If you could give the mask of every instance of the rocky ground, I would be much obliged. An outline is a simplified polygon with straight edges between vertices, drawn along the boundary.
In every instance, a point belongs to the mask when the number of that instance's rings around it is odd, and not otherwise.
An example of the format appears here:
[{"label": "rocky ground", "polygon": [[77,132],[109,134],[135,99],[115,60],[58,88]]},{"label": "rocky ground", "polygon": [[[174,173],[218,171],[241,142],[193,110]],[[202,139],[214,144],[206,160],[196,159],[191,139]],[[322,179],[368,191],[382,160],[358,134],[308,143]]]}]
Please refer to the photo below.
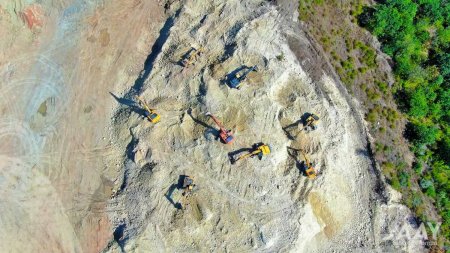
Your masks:
[{"label": "rocky ground", "polygon": [[[297,23],[295,1],[146,1],[56,1],[46,4],[17,1],[0,5],[0,32],[8,36],[0,40],[1,112],[0,172],[2,241],[8,252],[250,252],[368,252],[423,252],[421,236],[412,241],[396,232],[414,234],[418,231],[409,211],[398,203],[398,195],[385,185],[371,156],[368,133],[357,102],[349,96],[318,48]],[[181,174],[193,177],[197,186],[185,209],[178,209],[176,203],[181,201],[181,192],[173,187]],[[244,66],[258,65],[258,72],[253,72],[240,90],[230,89],[225,82],[227,75]],[[272,153],[260,160],[255,157],[232,164],[229,155],[241,154],[258,142],[269,143]],[[217,141],[217,126],[205,115],[207,111],[214,113],[234,134],[236,141],[229,146]],[[135,102],[134,95],[142,95],[161,115],[161,121],[154,125],[143,118],[142,111]],[[302,157],[298,149],[303,149],[318,171],[318,178],[310,181],[301,172]],[[317,131],[304,132],[300,119],[306,113],[317,113],[321,118]],[[186,69],[178,61],[192,47],[204,47],[200,59]]]}]

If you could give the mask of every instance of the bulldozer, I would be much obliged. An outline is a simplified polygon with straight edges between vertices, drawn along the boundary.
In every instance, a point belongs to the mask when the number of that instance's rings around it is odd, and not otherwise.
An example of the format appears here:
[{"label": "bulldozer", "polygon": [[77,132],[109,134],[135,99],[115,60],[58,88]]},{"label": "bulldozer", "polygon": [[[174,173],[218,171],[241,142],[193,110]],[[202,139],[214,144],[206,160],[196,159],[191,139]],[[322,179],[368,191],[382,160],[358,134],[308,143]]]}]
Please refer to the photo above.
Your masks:
[{"label": "bulldozer", "polygon": [[151,109],[145,101],[145,100],[138,96],[135,97],[138,99],[140,106],[141,106],[145,109],[144,114],[150,122],[155,123],[159,122],[160,120],[160,115],[156,113],[155,109]]},{"label": "bulldozer", "polygon": [[248,75],[250,73],[253,71],[258,71],[258,69],[256,65],[252,67],[246,67],[243,69],[239,71],[233,76],[229,82],[230,89],[231,88],[233,88],[240,89],[241,85]]},{"label": "bulldozer", "polygon": [[206,116],[210,116],[220,129],[219,136],[222,142],[226,144],[231,144],[234,140],[234,138],[230,130],[225,129],[221,122],[213,115],[209,112],[208,113],[207,111]]},{"label": "bulldozer", "polygon": [[261,143],[258,144],[254,145],[253,149],[254,150],[249,153],[243,155],[234,160],[233,163],[238,162],[236,161],[242,160],[247,158],[252,157],[256,155],[260,158],[258,159],[262,159],[263,155],[267,155],[270,154],[271,151],[269,146],[265,144]]},{"label": "bulldozer", "polygon": [[301,150],[301,152],[305,160],[305,169],[304,171],[306,175],[309,179],[315,179],[317,175],[315,169],[313,168],[313,164],[309,161],[305,154],[303,150]]},{"label": "bulldozer", "polygon": [[182,58],[182,59],[180,62],[183,67],[187,67],[196,61],[199,55],[203,52],[203,48],[201,46],[198,50],[194,47],[192,47]]},{"label": "bulldozer", "polygon": [[304,123],[304,130],[308,131],[312,130],[316,130],[317,129],[317,125],[319,118],[318,116],[314,114],[310,114],[306,119]]}]

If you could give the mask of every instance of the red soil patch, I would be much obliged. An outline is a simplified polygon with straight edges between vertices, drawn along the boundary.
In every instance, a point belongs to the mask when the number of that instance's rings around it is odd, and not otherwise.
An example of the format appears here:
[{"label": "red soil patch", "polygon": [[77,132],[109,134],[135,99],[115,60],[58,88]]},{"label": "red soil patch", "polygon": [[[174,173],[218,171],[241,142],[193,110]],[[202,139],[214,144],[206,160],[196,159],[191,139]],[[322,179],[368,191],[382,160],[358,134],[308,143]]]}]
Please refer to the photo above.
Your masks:
[{"label": "red soil patch", "polygon": [[35,27],[42,27],[43,25],[43,10],[40,6],[36,4],[32,4],[19,13],[20,17],[23,21],[27,25],[29,29],[33,29]]}]

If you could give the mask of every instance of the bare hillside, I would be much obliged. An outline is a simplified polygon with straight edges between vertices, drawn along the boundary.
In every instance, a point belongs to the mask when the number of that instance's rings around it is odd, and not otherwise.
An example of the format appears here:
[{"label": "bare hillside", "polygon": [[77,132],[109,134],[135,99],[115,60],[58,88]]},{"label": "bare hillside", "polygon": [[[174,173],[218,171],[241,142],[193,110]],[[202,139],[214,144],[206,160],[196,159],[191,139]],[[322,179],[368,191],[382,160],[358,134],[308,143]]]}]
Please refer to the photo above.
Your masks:
[{"label": "bare hillside", "polygon": [[[400,229],[414,235],[417,229],[407,208],[398,204],[398,196],[385,185],[371,156],[366,128],[358,103],[348,95],[317,46],[307,36],[297,22],[295,1],[193,1],[58,1],[29,3],[17,0],[0,6],[0,32],[7,35],[0,40],[1,113],[0,136],[1,241],[7,252],[337,252],[422,252],[422,237],[415,240],[395,236]],[[209,110],[234,134],[235,141],[227,146],[217,139],[218,127],[206,114]],[[261,159],[254,157],[232,163],[233,159],[250,151],[256,143],[268,144],[272,152]],[[229,81],[238,69],[256,65],[259,70],[250,73],[239,90],[230,88]],[[181,190],[176,188],[180,175],[189,175],[194,179],[196,186],[188,202],[184,201]],[[142,96],[161,116],[161,121],[153,125],[146,119],[135,95]],[[204,49],[195,63],[185,68],[179,61],[192,47]],[[302,127],[306,113],[314,113],[321,117],[316,131],[307,131]],[[300,149],[313,164],[319,174],[313,181],[302,172],[305,159]]]}]

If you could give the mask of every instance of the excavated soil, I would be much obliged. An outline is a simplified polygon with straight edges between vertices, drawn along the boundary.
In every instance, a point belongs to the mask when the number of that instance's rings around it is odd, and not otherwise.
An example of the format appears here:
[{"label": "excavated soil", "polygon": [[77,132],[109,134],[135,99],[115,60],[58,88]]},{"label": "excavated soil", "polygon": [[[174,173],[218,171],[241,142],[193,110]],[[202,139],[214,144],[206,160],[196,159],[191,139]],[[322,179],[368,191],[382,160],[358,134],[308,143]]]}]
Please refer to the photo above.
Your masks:
[{"label": "excavated soil", "polygon": [[[371,155],[368,133],[357,102],[348,95],[329,65],[321,56],[321,50],[302,30],[296,19],[296,1],[193,1],[63,1],[29,4],[18,1],[0,5],[0,31],[12,31],[1,43],[0,62],[1,91],[0,154],[1,224],[0,239],[7,252],[198,252],[380,252],[423,251],[422,238],[385,239],[401,227],[413,235],[417,229],[410,212],[400,204],[397,194],[386,186]],[[258,65],[258,71],[250,74],[240,90],[230,88],[225,80],[240,67]],[[230,157],[244,154],[260,141],[270,146],[272,152],[261,159],[255,157],[231,163]],[[236,137],[231,145],[222,144],[217,138],[217,126],[204,114],[211,111]],[[143,111],[136,102],[135,95],[141,95],[161,116],[161,122],[152,124],[143,117]],[[181,190],[176,187],[180,175],[190,175],[197,186],[187,201],[183,200]],[[203,52],[194,64],[184,69],[180,64],[180,58],[192,47],[203,48]],[[303,150],[318,172],[316,180],[307,179],[302,172],[304,159],[299,150]],[[321,117],[316,131],[305,131],[301,122],[306,113],[314,113]]]},{"label": "excavated soil", "polygon": [[[153,47],[143,72],[134,84],[124,86],[119,96],[132,101],[134,95],[142,95],[162,116],[161,122],[154,124],[147,122],[127,104],[120,105],[113,116],[114,136],[127,152],[124,162],[123,182],[110,206],[124,210],[113,214],[113,222],[120,231],[110,249],[181,252],[216,251],[246,252],[251,251],[265,252],[284,251],[322,252],[334,249],[359,250],[407,249],[408,245],[380,243],[378,216],[380,206],[388,205],[388,196],[368,150],[367,133],[362,118],[357,109],[357,102],[352,100],[324,62],[313,58],[299,58],[295,51],[308,50],[319,53],[304,34],[284,23],[291,23],[276,6],[260,1],[241,3],[237,1],[212,1],[207,4],[194,1],[170,4],[168,11],[170,16],[162,27],[157,43]],[[172,191],[180,175],[188,175],[194,178],[197,188],[185,209],[177,209],[177,203],[181,202],[179,189]],[[227,87],[226,77],[239,67],[258,65],[258,72],[253,72],[240,90]],[[269,144],[273,152],[261,160],[253,158],[232,164],[229,157],[247,152],[252,145],[261,142]],[[232,145],[224,145],[217,140],[217,127],[204,114],[208,111],[213,112],[233,132],[236,139]],[[203,47],[203,53],[194,64],[185,69],[176,62],[192,47]],[[316,180],[308,180],[301,171],[303,158],[299,150],[303,150],[314,164],[319,174]],[[321,118],[317,131],[304,132],[301,118],[306,113],[317,113]],[[316,68],[312,79],[302,68],[300,61]]]}]

